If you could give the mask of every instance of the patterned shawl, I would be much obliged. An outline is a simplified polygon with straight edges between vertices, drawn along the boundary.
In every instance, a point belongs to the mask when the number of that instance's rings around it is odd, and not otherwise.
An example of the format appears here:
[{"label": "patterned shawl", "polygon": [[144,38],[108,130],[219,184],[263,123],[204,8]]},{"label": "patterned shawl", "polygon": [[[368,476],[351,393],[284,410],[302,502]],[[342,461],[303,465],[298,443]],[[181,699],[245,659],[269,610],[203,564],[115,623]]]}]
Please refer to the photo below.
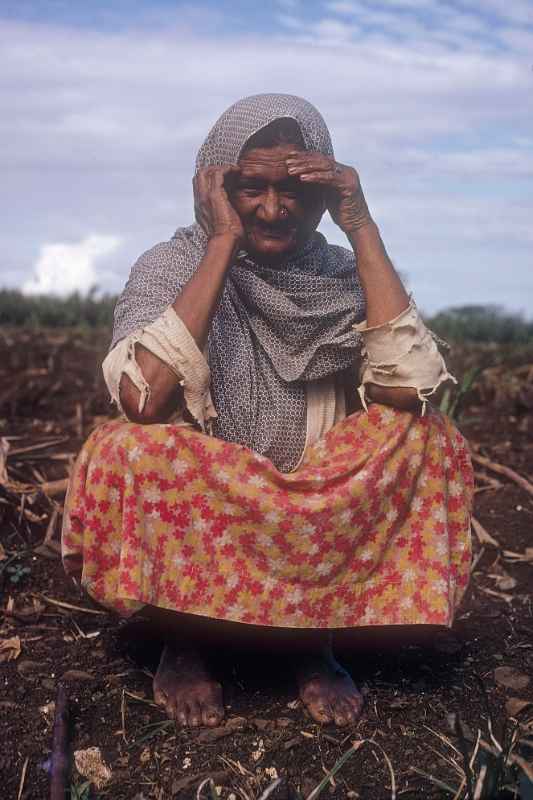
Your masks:
[{"label": "patterned shawl", "polygon": [[[287,261],[273,268],[255,262],[245,251],[240,251],[230,270],[208,338],[208,356],[211,372],[211,394],[218,414],[212,430],[217,437],[246,445],[254,451],[270,458],[282,472],[294,469],[302,456],[306,435],[306,382],[331,375],[359,362],[359,337],[352,329],[353,324],[365,318],[365,302],[352,251],[330,244],[317,232],[298,253],[292,253]],[[138,260],[116,305],[112,347],[122,338],[155,320],[171,303],[198,266],[205,252],[207,237],[197,224],[178,229],[171,240],[149,250]],[[196,167],[236,163],[249,137],[278,118],[287,117],[297,121],[307,149],[333,155],[330,134],[319,112],[309,102],[291,95],[263,94],[240,100],[221,115],[199,151]]]}]

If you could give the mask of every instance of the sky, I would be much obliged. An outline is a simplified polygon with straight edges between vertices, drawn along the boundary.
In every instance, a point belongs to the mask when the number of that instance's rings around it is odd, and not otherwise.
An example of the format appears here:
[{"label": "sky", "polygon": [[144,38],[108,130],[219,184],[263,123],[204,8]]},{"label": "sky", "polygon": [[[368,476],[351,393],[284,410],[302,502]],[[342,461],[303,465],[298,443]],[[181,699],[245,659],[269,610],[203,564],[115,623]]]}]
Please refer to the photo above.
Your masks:
[{"label": "sky", "polygon": [[[191,181],[196,151],[221,112],[240,97],[261,92],[285,92],[305,97],[318,107],[330,128],[337,160],[357,168],[370,207],[392,259],[424,312],[468,304],[495,304],[533,317],[533,0],[303,0],[179,2],[168,0],[0,0],[0,161],[1,286],[62,294],[97,286],[101,292],[120,292],[138,255],[193,220]],[[320,229],[332,243],[347,244],[342,233],[326,215]]]}]

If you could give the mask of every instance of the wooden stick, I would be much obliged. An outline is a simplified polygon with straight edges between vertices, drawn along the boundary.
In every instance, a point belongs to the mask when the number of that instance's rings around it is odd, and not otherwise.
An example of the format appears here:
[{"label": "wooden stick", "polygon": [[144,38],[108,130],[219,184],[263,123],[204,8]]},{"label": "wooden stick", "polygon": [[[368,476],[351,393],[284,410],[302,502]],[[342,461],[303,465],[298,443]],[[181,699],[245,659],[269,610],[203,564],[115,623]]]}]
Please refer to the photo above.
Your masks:
[{"label": "wooden stick", "polygon": [[67,478],[57,480],[45,482],[41,484],[36,488],[41,491],[49,497],[54,496],[65,493],[68,487],[69,479]]},{"label": "wooden stick", "polygon": [[43,601],[48,604],[67,609],[95,615],[107,615],[108,612],[94,609],[86,608],[68,603],[63,601],[59,601],[48,597],[43,594],[35,593],[29,593],[34,597]]},{"label": "wooden stick", "polygon": [[59,684],[56,697],[51,764],[51,777],[50,800],[64,800],[67,790],[69,761],[68,754],[69,714],[67,694],[63,684]]},{"label": "wooden stick", "polygon": [[7,459],[10,446],[6,438],[0,438],[0,485],[7,485],[9,482],[9,477],[7,471]]},{"label": "wooden stick", "polygon": [[472,527],[481,545],[491,545],[499,549],[501,549],[500,543],[488,533],[482,524],[472,515],[471,520]]},{"label": "wooden stick", "polygon": [[69,437],[61,437],[45,442],[41,442],[36,444],[10,450],[8,455],[11,459],[14,456],[28,453],[48,448],[64,442],[69,440]]},{"label": "wooden stick", "polygon": [[27,756],[24,763],[21,776],[17,800],[21,800],[23,790],[25,782],[26,774],[29,761],[29,756]]},{"label": "wooden stick", "polygon": [[499,474],[504,475],[513,481],[531,495],[533,496],[533,485],[526,479],[510,468],[496,462],[494,462],[487,458],[474,453],[471,454],[472,461],[481,465]]},{"label": "wooden stick", "polygon": [[58,508],[56,507],[53,511],[50,518],[45,535],[42,545],[47,545],[51,543],[55,532],[56,524],[58,516]]},{"label": "wooden stick", "polygon": [[81,403],[77,402],[76,405],[75,421],[76,425],[76,433],[79,438],[83,438],[84,422],[83,408]]},{"label": "wooden stick", "polygon": [[499,489],[504,485],[502,482],[483,473],[475,471],[475,475],[476,479],[483,482],[488,485],[483,487],[478,487],[478,491],[491,488],[495,489]]}]

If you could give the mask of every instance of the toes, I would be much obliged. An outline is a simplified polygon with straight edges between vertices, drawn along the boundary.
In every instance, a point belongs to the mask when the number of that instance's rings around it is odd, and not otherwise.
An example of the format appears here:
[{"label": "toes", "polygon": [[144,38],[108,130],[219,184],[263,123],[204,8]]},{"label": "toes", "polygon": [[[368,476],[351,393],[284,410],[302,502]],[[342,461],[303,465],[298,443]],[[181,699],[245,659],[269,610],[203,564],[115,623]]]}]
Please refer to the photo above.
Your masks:
[{"label": "toes", "polygon": [[161,707],[165,707],[167,703],[167,697],[165,693],[160,689],[154,686],[153,690],[154,702]]},{"label": "toes", "polygon": [[181,708],[176,709],[174,717],[176,724],[182,727],[188,727],[188,721],[186,711],[184,707],[179,707]]},{"label": "toes", "polygon": [[[322,724],[327,724],[332,722],[334,718],[334,715],[330,705],[328,704],[322,703],[309,710],[312,717],[318,722]],[[313,709],[316,712],[313,715]]]},{"label": "toes", "polygon": [[308,683],[307,686],[300,688],[300,698],[314,721],[324,725],[332,722],[334,718],[333,711],[329,699],[329,692],[314,681]]},{"label": "toes", "polygon": [[159,706],[164,709],[170,719],[174,719],[176,716],[176,707],[175,702],[172,701],[164,691],[160,690],[154,688],[154,702]]},{"label": "toes", "polygon": [[201,724],[202,720],[202,715],[199,703],[194,700],[190,700],[187,705],[187,714],[186,712],[187,724],[191,727],[197,727]]},{"label": "toes", "polygon": [[219,684],[213,684],[207,697],[201,705],[202,709],[202,721],[204,725],[211,727],[218,725],[224,719],[224,708],[222,686]]},{"label": "toes", "polygon": [[223,711],[217,708],[211,707],[204,707],[202,714],[202,723],[209,727],[214,727],[218,725],[222,722],[224,715]]},{"label": "toes", "polygon": [[313,720],[321,724],[327,724],[332,722],[334,718],[333,711],[330,704],[323,699],[313,699],[315,700],[305,699],[304,703]]},{"label": "toes", "polygon": [[353,723],[356,719],[356,715],[350,703],[345,698],[336,702],[333,709],[335,724],[340,727],[343,727]]},{"label": "toes", "polygon": [[342,728],[348,725],[352,725],[358,720],[361,715],[361,711],[363,703],[362,696],[355,694],[357,695],[350,695],[339,700],[335,704],[333,711],[335,716],[335,724]]},{"label": "toes", "polygon": [[339,709],[335,707],[334,714],[334,722],[337,727],[345,727],[350,724],[350,720],[348,719],[348,715]]},{"label": "toes", "polygon": [[346,698],[356,719],[359,717],[362,711],[364,702],[363,697],[359,692],[354,692],[356,693],[350,695]]}]

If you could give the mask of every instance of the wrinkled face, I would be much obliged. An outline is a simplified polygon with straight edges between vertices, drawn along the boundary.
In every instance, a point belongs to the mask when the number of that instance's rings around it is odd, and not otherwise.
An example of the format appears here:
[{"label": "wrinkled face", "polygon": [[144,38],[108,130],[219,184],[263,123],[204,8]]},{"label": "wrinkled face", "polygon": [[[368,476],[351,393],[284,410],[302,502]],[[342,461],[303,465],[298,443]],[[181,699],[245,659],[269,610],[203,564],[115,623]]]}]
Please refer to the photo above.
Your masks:
[{"label": "wrinkled face", "polygon": [[270,148],[256,148],[245,152],[239,160],[240,173],[235,178],[229,190],[230,199],[242,222],[245,233],[244,249],[261,261],[274,264],[281,261],[308,241],[316,229],[324,212],[323,191],[321,187],[303,183],[297,178],[289,176],[286,161],[290,153],[298,149],[295,145],[280,145]]}]

